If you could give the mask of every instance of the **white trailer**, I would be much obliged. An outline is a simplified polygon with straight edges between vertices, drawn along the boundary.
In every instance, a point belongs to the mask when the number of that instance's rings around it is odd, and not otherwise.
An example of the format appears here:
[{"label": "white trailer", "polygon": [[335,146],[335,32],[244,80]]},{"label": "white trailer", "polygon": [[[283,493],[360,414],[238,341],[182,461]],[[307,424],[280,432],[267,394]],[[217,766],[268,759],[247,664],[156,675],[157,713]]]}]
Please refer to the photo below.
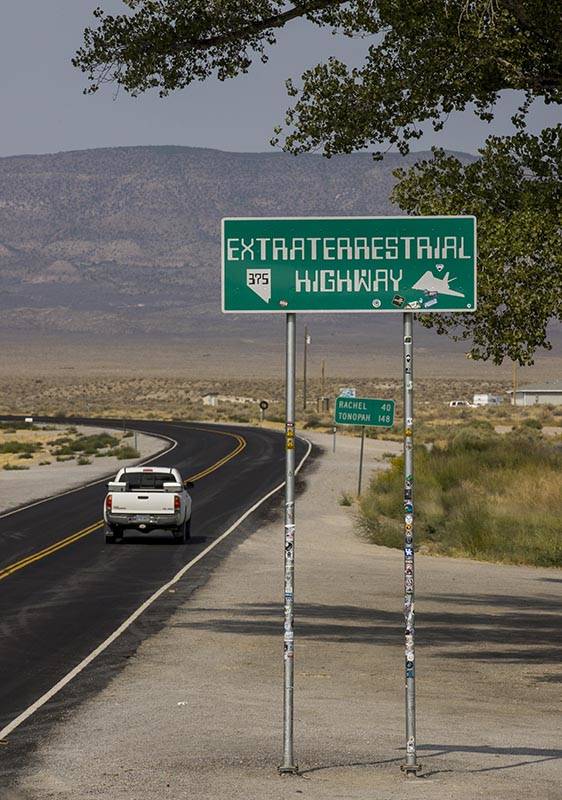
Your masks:
[{"label": "white trailer", "polygon": [[480,406],[501,405],[503,401],[502,397],[494,395],[488,394],[475,394],[473,397],[473,406]]}]

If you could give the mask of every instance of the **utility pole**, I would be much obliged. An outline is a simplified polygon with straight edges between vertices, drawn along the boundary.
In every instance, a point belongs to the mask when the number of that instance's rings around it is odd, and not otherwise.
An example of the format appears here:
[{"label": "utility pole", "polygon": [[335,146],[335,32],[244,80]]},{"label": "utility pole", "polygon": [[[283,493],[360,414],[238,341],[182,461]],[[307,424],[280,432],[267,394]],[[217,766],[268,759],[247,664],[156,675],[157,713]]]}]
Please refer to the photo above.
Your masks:
[{"label": "utility pole", "polygon": [[321,366],[321,395],[323,399],[325,396],[325,359],[322,359]]},{"label": "utility pole", "polygon": [[304,333],[304,343],[303,366],[303,410],[306,411],[307,407],[307,364],[308,346],[310,343],[310,338],[308,332],[308,326],[305,326]]}]

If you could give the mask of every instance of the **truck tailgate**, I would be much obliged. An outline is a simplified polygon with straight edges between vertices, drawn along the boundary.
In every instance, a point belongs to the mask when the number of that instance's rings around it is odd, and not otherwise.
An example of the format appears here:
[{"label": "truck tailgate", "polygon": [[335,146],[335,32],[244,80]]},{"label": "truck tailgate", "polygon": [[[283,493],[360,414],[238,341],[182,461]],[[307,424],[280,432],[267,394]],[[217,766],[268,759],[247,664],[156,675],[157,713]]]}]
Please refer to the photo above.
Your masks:
[{"label": "truck tailgate", "polygon": [[141,491],[139,492],[120,492],[113,494],[113,498],[112,511],[117,514],[174,514],[174,494],[166,492],[153,492]]}]

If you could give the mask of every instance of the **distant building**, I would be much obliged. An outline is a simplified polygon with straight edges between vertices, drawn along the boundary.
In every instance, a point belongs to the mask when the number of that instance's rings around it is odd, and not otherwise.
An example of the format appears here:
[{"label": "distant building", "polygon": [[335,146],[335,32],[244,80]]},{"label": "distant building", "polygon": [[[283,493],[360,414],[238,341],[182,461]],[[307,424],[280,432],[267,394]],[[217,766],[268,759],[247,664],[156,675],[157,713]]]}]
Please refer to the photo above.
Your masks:
[{"label": "distant building", "polygon": [[221,402],[236,404],[252,404],[257,402],[256,398],[250,397],[241,396],[225,395],[218,395],[217,399]]},{"label": "distant building", "polygon": [[[562,405],[562,380],[550,382],[521,387],[515,391],[515,405],[522,406],[527,406],[539,404],[543,404]],[[508,394],[513,395],[512,390]]]},{"label": "distant building", "polygon": [[475,394],[473,397],[473,405],[477,406],[500,405],[503,401],[501,397],[499,396],[488,394]]},{"label": "distant building", "polygon": [[225,403],[245,405],[258,403],[257,402],[256,398],[242,396],[226,395],[222,395],[218,393],[207,393],[202,397],[203,405],[216,407],[220,403]]}]

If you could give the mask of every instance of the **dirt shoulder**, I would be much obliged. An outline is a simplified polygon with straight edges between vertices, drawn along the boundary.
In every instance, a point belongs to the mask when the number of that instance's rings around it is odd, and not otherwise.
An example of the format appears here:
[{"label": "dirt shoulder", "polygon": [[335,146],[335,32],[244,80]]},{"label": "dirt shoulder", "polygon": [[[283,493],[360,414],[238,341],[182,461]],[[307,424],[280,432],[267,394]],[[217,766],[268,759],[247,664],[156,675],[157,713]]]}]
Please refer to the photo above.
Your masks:
[{"label": "dirt shoulder", "polygon": [[[94,436],[102,434],[109,434],[119,439],[119,445],[134,446],[140,455],[134,458],[122,459],[112,456],[91,457],[87,458],[90,463],[79,464],[75,458],[59,462],[46,451],[34,453],[31,459],[23,461],[12,455],[3,455],[0,464],[0,514],[24,505],[86,484],[117,472],[121,467],[130,466],[155,454],[167,447],[168,440],[158,437],[139,433],[135,436],[123,438],[123,433],[112,428],[88,426],[72,426],[73,436]],[[21,442],[38,442],[44,447],[50,442],[66,434],[69,426],[53,425],[46,430],[18,430],[14,434],[4,435],[4,440],[12,439]],[[25,469],[6,470],[2,468],[3,462],[24,466]]]},{"label": "dirt shoulder", "polygon": [[[480,797],[509,800],[530,795],[546,800],[558,799],[562,774],[562,749],[559,744],[561,571],[420,556],[417,560],[417,619],[418,741],[426,778],[406,782],[398,768],[404,757],[403,710],[402,552],[371,545],[359,539],[353,529],[353,510],[337,504],[341,490],[354,491],[359,441],[341,438],[333,455],[329,437],[313,434],[326,448],[297,503],[296,562],[297,573],[295,740],[301,776],[278,777],[276,767],[281,760],[282,698],[282,525],[279,519],[263,526],[219,563],[211,579],[184,604],[159,634],[146,641],[110,685],[53,730],[40,747],[17,789],[26,800],[61,800],[99,798],[146,800],[160,798],[282,800],[298,796],[312,800],[418,798],[425,800],[469,800]],[[368,469],[377,468],[376,454],[389,449],[389,443],[368,442]]]}]

